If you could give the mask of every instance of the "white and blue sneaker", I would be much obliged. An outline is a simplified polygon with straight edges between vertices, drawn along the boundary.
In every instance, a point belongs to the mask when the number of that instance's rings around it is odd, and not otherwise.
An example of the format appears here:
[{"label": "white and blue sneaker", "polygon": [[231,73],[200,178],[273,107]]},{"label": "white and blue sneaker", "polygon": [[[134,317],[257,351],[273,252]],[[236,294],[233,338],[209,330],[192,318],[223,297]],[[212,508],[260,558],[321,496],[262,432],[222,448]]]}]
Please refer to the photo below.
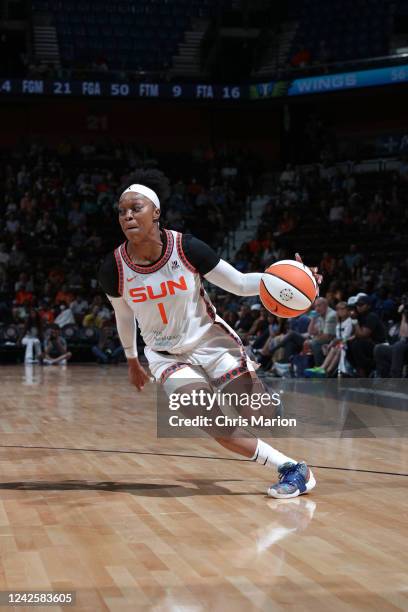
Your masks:
[{"label": "white and blue sneaker", "polygon": [[279,499],[283,499],[292,498],[310,492],[317,484],[312,472],[305,462],[294,463],[286,462],[278,468],[279,476],[279,482],[269,487],[267,492],[268,496]]}]

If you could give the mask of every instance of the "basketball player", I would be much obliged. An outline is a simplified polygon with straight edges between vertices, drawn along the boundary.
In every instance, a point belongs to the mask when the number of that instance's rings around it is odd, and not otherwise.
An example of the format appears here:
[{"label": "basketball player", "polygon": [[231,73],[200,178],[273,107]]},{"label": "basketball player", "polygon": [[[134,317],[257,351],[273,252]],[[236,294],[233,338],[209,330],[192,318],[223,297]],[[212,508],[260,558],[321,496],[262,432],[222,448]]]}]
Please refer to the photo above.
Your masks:
[{"label": "basketball player", "polygon": [[[130,382],[141,391],[150,377],[138,359],[136,340],[136,320],[146,345],[145,354],[151,372],[157,382],[183,393],[183,380],[188,382],[188,392],[192,390],[195,381],[198,390],[206,386],[210,390],[221,389],[226,392],[236,393],[237,383],[244,381],[250,386],[256,378],[252,365],[247,358],[240,338],[217,314],[202,285],[202,277],[214,285],[239,296],[258,296],[261,273],[242,274],[217,255],[208,245],[192,236],[161,228],[159,224],[161,204],[168,196],[168,179],[158,170],[140,170],[135,174],[131,185],[122,191],[118,204],[118,220],[127,240],[105,258],[99,271],[99,281],[114,309],[118,331],[128,362]],[[305,462],[299,462],[283,454],[262,440],[248,437],[217,437],[216,441],[224,447],[268,468],[278,469],[279,481],[268,489],[268,495],[275,498],[290,498],[309,492],[316,484],[314,476]],[[319,283],[322,278],[313,270]]]}]

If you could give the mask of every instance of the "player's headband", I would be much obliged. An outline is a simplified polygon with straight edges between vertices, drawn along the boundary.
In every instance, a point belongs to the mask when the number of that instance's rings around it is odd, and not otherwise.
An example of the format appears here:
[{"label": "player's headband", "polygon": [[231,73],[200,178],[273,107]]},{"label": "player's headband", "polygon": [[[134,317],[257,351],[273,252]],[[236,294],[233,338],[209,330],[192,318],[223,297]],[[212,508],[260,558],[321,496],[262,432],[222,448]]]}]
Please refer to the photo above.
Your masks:
[{"label": "player's headband", "polygon": [[143,185],[137,184],[131,184],[128,188],[124,190],[120,197],[120,198],[127,193],[131,192],[140,194],[145,196],[151,200],[156,208],[160,209],[160,202],[158,197],[156,193],[151,189]]}]

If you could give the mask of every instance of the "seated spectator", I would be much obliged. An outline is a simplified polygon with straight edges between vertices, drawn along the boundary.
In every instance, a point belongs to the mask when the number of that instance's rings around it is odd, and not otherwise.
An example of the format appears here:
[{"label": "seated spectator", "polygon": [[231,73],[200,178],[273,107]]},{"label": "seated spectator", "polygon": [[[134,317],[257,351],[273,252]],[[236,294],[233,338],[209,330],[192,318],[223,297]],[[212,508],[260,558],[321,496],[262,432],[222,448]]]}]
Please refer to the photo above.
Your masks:
[{"label": "seated spectator", "polygon": [[253,317],[251,314],[251,309],[249,305],[243,304],[240,308],[238,312],[238,319],[235,325],[235,331],[239,334],[243,334],[247,333],[252,325],[253,321]]},{"label": "seated spectator", "polygon": [[43,320],[37,308],[30,307],[27,318],[26,319],[20,336],[21,340],[21,344],[25,347],[25,352],[24,363],[38,363],[42,352],[41,343],[43,340]]},{"label": "seated spectator", "polygon": [[61,328],[69,324],[75,324],[75,320],[72,312],[65,302],[64,302],[59,305],[59,313],[53,322]]},{"label": "seated spectator", "polygon": [[332,276],[336,266],[336,261],[334,257],[327,252],[325,252],[324,251],[322,260],[321,260],[319,268],[321,272],[324,276]]},{"label": "seated spectator", "polygon": [[32,280],[28,278],[28,276],[25,272],[21,272],[19,275],[18,280],[15,282],[14,287],[15,292],[18,292],[25,289],[28,292],[33,292],[33,285]]},{"label": "seated spectator", "polygon": [[86,216],[81,210],[81,205],[78,200],[74,200],[71,204],[71,209],[68,213],[67,217],[68,225],[68,229],[71,231],[78,227],[83,226],[86,222]]},{"label": "seated spectator", "polygon": [[382,211],[380,207],[375,204],[372,204],[369,212],[367,216],[367,222],[368,230],[373,233],[378,233],[382,231],[382,227],[385,219]]},{"label": "seated spectator", "polygon": [[118,363],[124,352],[117,333],[111,326],[106,326],[101,329],[98,344],[92,347],[92,351],[96,358],[98,363],[106,364],[111,363]]},{"label": "seated spectator", "polygon": [[293,214],[286,210],[284,212],[282,217],[278,224],[277,232],[275,232],[275,235],[280,235],[285,234],[293,230],[295,226],[296,222],[295,218],[294,218]]},{"label": "seated spectator", "polygon": [[64,283],[56,294],[55,301],[56,304],[69,304],[74,300],[74,296],[72,292],[68,290],[68,286]]},{"label": "seated spectator", "polygon": [[50,324],[54,322],[55,316],[54,310],[49,306],[47,301],[46,299],[39,301],[39,314],[43,322],[47,324],[47,323]]},{"label": "seated spectator", "polygon": [[305,369],[304,373],[306,377],[318,377],[331,376],[337,372],[341,362],[343,362],[341,371],[345,372],[344,361],[344,348],[347,341],[351,336],[353,332],[353,326],[349,311],[346,302],[339,302],[336,307],[336,315],[337,319],[336,332],[336,337],[322,350],[327,354],[321,366]]},{"label": "seated spectator", "polygon": [[364,377],[368,376],[375,366],[374,355],[374,348],[376,344],[385,343],[385,331],[384,326],[377,314],[371,311],[371,305],[369,297],[361,295],[357,300],[356,305],[356,311],[352,313],[353,329],[353,334],[347,343],[347,357],[359,377]]},{"label": "seated spectator", "polygon": [[30,305],[33,301],[34,297],[32,292],[27,290],[25,285],[21,284],[19,289],[16,293],[15,298],[15,302],[19,305],[29,303]]},{"label": "seated spectator", "polygon": [[268,329],[267,313],[266,309],[262,307],[260,303],[254,303],[250,308],[251,315],[253,321],[247,333],[240,334],[245,345],[251,337],[256,337],[261,335]]},{"label": "seated spectator", "polygon": [[89,305],[87,301],[82,294],[78,293],[72,302],[70,303],[70,307],[76,321],[79,325],[82,321],[83,317],[88,309]]},{"label": "seated spectator", "polygon": [[263,354],[264,348],[268,345],[270,340],[275,336],[279,326],[277,317],[273,315],[267,311],[265,311],[266,317],[266,325],[263,332],[253,339],[250,346],[247,351],[251,358],[255,358],[255,354]]},{"label": "seated spectator", "polygon": [[72,354],[71,352],[67,351],[67,344],[64,338],[60,334],[60,327],[54,326],[51,330],[49,335],[44,344],[44,350],[43,365],[66,365],[67,361],[71,358]]},{"label": "seated spectator", "polygon": [[314,307],[317,314],[310,322],[308,330],[308,336],[306,349],[310,349],[313,355],[315,366],[320,366],[324,359],[323,347],[327,346],[335,336],[336,326],[336,312],[330,308],[327,299],[320,296],[315,302]]},{"label": "seated spectator", "polygon": [[291,164],[287,164],[285,170],[281,173],[280,180],[281,183],[291,183],[294,181],[295,177],[295,173]]},{"label": "seated spectator", "polygon": [[356,245],[351,245],[350,248],[349,253],[344,256],[344,262],[347,267],[350,271],[354,270],[357,267],[362,263],[362,256],[358,253]]},{"label": "seated spectator", "polygon": [[0,264],[2,264],[6,270],[7,266],[8,267],[10,260],[10,255],[7,251],[6,246],[4,243],[0,243]]},{"label": "seated spectator", "polygon": [[100,307],[99,305],[93,305],[90,313],[88,313],[83,317],[82,324],[85,327],[94,327],[101,328],[105,320],[99,315]]},{"label": "seated spectator", "polygon": [[[285,364],[289,364],[291,357],[302,351],[310,322],[310,318],[305,314],[298,317],[289,320],[288,324],[289,328],[288,332],[286,320],[282,320],[282,324],[278,324],[276,328],[270,325],[270,336],[262,349],[258,360],[264,369],[268,369],[272,361]],[[282,353],[277,355],[282,348]]]},{"label": "seated spectator", "polygon": [[340,226],[343,221],[344,213],[344,207],[340,201],[336,201],[332,207],[330,208],[329,215],[329,220],[331,224],[335,227]]},{"label": "seated spectator", "polygon": [[25,346],[24,364],[33,364],[38,363],[42,352],[40,339],[37,336],[35,328],[32,328],[26,332],[21,341],[21,345]]},{"label": "seated spectator", "polygon": [[408,361],[408,310],[407,305],[402,304],[397,311],[401,314],[401,321],[398,336],[398,340],[392,344],[389,343],[377,344],[374,349],[374,357],[376,365],[376,369],[377,375],[381,378],[401,378],[403,374],[403,367]]}]

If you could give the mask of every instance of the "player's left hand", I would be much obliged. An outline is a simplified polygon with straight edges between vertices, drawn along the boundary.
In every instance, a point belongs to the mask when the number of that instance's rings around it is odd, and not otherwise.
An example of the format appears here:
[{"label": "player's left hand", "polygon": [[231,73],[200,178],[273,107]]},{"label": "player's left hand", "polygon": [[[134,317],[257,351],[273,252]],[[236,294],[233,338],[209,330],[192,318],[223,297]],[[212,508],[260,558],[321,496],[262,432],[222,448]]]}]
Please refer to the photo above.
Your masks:
[{"label": "player's left hand", "polygon": [[[311,267],[308,269],[310,269],[318,285],[320,285],[323,279],[323,276],[318,272],[318,268],[316,267]],[[296,261],[303,264],[303,262],[301,257],[298,252],[297,254],[296,252],[295,257]]]}]

